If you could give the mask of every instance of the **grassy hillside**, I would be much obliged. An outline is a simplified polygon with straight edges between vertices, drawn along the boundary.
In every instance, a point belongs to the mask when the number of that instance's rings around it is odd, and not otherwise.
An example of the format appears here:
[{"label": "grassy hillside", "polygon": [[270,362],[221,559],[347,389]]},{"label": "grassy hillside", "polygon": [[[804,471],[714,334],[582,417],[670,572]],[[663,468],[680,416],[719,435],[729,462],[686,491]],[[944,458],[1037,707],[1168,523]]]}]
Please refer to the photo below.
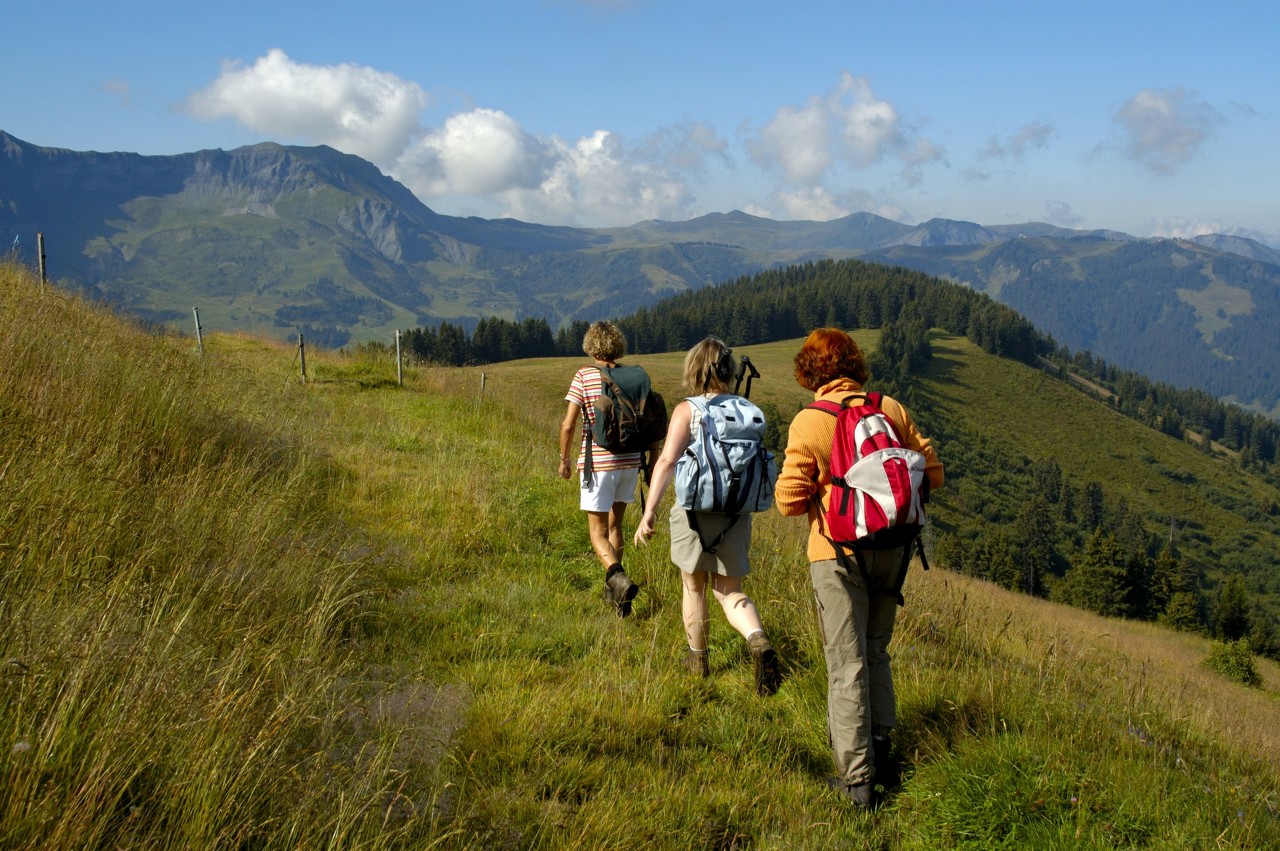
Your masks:
[{"label": "grassy hillside", "polygon": [[[1110,499],[1123,498],[1158,540],[1166,541],[1172,533],[1180,552],[1216,584],[1226,572],[1249,572],[1251,592],[1274,611],[1280,611],[1280,520],[1272,507],[1280,503],[1280,491],[1218,456],[1208,455],[1192,443],[1167,436],[1124,416],[1060,381],[1014,361],[984,356],[969,341],[955,338],[938,338],[934,345],[935,356],[920,388],[922,397],[971,444],[993,447],[1008,460],[1009,473],[1022,471],[1028,461],[1051,458],[1059,462],[1066,480],[1079,489],[1086,481],[1099,483]],[[950,489],[940,495],[945,506],[998,523],[1011,520],[1018,506],[1001,504],[1005,495],[975,486],[991,478],[958,466]]]},{"label": "grassy hillside", "polygon": [[[1280,844],[1280,668],[1260,660],[1263,688],[1244,688],[1204,670],[1205,640],[1091,615],[1010,593],[941,569],[912,573],[895,643],[901,719],[896,738],[908,773],[902,789],[874,816],[854,814],[826,789],[825,685],[798,520],[758,516],[749,588],[781,653],[785,682],[773,698],[755,697],[746,649],[718,616],[712,620],[712,678],[692,681],[681,672],[680,583],[667,559],[665,533],[626,560],[643,589],[628,621],[606,611],[573,485],[555,478],[555,433],[575,359],[505,363],[481,370],[416,368],[398,388],[391,364],[310,351],[304,387],[294,350],[246,337],[212,336],[202,358],[189,338],[151,336],[6,268],[0,271],[0,635],[0,733],[0,845],[5,847],[612,848],[1266,847]],[[946,411],[963,409],[968,392],[998,392],[1002,366],[959,342],[939,340],[939,372],[922,386]],[[748,348],[762,375],[751,395],[789,412],[807,400],[788,376],[793,343]],[[1022,402],[1057,411],[1073,402],[1019,375]],[[673,398],[680,356],[638,357]],[[966,510],[956,494],[938,512]]]}]

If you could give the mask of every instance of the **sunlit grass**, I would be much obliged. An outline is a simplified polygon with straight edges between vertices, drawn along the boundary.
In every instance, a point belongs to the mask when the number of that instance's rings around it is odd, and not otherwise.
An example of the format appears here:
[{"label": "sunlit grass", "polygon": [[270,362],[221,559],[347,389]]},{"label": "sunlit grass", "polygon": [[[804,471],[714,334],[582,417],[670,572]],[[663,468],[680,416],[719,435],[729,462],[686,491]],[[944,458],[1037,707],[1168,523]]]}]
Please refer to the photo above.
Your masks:
[{"label": "sunlit grass", "polygon": [[[0,276],[0,555],[1,729],[0,843],[7,847],[612,848],[1264,847],[1279,843],[1280,672],[1260,660],[1261,689],[1238,686],[1201,667],[1208,642],[1148,625],[1105,620],[940,570],[912,573],[894,644],[905,784],[874,817],[853,813],[826,789],[825,683],[799,520],[757,515],[749,590],[782,657],[783,688],[767,700],[755,696],[744,642],[716,615],[711,623],[712,676],[703,682],[681,672],[680,584],[661,533],[648,548],[626,547],[627,571],[643,585],[631,619],[618,619],[599,598],[602,572],[590,550],[574,484],[556,478],[556,432],[575,358],[468,369],[412,366],[400,388],[390,361],[310,351],[305,385],[291,344],[213,334],[200,358],[189,339],[152,336],[35,286],[12,268]],[[794,342],[747,349],[763,373],[751,396],[792,412],[807,400],[789,377]],[[681,355],[637,356],[674,403]],[[54,331],[72,325],[96,342],[88,357]]]}]

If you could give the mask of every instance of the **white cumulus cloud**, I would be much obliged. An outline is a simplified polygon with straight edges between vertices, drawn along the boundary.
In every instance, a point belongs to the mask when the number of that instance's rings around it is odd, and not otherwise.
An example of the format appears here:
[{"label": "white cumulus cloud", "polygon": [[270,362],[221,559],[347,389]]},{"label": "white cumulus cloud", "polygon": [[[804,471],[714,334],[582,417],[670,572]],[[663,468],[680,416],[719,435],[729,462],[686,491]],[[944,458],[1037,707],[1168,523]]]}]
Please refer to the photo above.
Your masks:
[{"label": "white cumulus cloud", "polygon": [[429,131],[399,157],[394,170],[413,190],[425,197],[445,195],[487,195],[509,189],[537,187],[545,178],[560,154],[555,145],[543,142],[525,133],[514,119],[499,110],[477,109],[451,116],[439,130]]},{"label": "white cumulus cloud", "polygon": [[511,189],[499,194],[510,216],[533,221],[586,222],[621,225],[652,218],[678,218],[686,215],[691,198],[687,181],[683,176],[658,164],[646,162],[644,152],[629,147],[620,135],[604,130],[599,130],[571,145],[556,141],[557,154],[553,167],[537,187]]},{"label": "white cumulus cloud", "polygon": [[1045,221],[1049,223],[1064,227],[1076,227],[1084,223],[1084,218],[1077,213],[1068,202],[1053,200],[1045,203]]},{"label": "white cumulus cloud", "polygon": [[1214,127],[1223,121],[1221,114],[1209,104],[1178,86],[1172,90],[1146,89],[1136,94],[1117,110],[1113,119],[1125,138],[1125,148],[1129,156],[1158,174],[1165,175],[1171,174],[1191,160],[1208,138]]},{"label": "white cumulus cloud", "polygon": [[216,81],[187,98],[186,110],[200,119],[229,118],[253,130],[276,138],[297,139],[329,146],[382,164],[395,158],[418,131],[421,113],[429,99],[422,88],[393,74],[350,64],[319,66],[295,63],[281,50],[275,48],[249,66],[234,61],[225,63]]},{"label": "white cumulus cloud", "polygon": [[601,129],[574,142],[527,133],[515,118],[499,109],[475,108],[450,115],[439,127],[424,127],[423,114],[431,99],[419,85],[382,71],[350,64],[320,66],[297,63],[275,48],[249,65],[227,61],[213,83],[189,96],[186,112],[203,120],[230,119],[273,140],[327,145],[367,159],[411,189],[425,204],[447,199],[483,215],[500,215],[547,223],[599,226],[630,224],[645,218],[682,218],[692,213],[691,180],[705,173],[711,159],[729,166],[728,143],[707,124],[689,120],[658,129],[648,138],[632,144],[616,133]]},{"label": "white cumulus cloud", "polygon": [[815,182],[821,179],[833,161],[830,134],[831,115],[822,99],[814,97],[803,107],[785,106],[778,109],[773,119],[760,129],[757,137],[748,141],[748,149],[756,162],[763,167],[780,169],[791,181],[802,184]]},{"label": "white cumulus cloud", "polygon": [[748,151],[756,164],[765,169],[781,171],[795,186],[814,186],[823,181],[834,166],[843,163],[859,169],[864,169],[893,157],[901,163],[904,179],[913,184],[918,181],[922,167],[943,157],[943,150],[931,141],[919,136],[906,124],[893,104],[876,96],[868,79],[843,72],[836,86],[824,96],[811,96],[802,106],[784,105],[747,143]]},{"label": "white cumulus cloud", "polygon": [[773,197],[772,202],[775,208],[783,214],[777,217],[793,220],[816,221],[828,221],[848,215],[850,211],[846,208],[823,187],[808,187],[793,191],[778,191]]}]

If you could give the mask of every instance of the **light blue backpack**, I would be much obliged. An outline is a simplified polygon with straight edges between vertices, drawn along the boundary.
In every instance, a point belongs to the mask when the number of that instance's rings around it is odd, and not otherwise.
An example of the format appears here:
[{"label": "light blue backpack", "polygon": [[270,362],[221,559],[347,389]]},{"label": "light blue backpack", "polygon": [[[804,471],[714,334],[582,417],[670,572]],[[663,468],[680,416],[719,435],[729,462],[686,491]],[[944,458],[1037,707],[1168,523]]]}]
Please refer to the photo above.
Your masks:
[{"label": "light blue backpack", "polygon": [[[763,444],[766,426],[764,415],[760,408],[746,398],[731,394],[722,394],[713,398],[691,397],[688,401],[704,412],[697,433],[675,466],[676,503],[690,512],[690,525],[697,530],[696,519],[691,512],[714,512],[736,517],[740,514],[766,510],[772,506],[777,470],[773,454]],[[702,546],[710,553],[723,537],[723,533],[713,542]]]}]

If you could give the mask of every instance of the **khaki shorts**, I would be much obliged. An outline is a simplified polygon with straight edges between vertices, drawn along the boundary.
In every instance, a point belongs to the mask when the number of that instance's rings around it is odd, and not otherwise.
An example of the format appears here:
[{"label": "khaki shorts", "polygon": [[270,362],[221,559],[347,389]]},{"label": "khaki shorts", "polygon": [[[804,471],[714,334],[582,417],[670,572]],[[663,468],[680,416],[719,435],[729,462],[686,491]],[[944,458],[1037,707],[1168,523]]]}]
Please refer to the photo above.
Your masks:
[{"label": "khaki shorts", "polygon": [[[685,573],[703,572],[731,577],[744,577],[750,573],[749,554],[752,526],[750,513],[742,514],[730,528],[730,518],[722,514],[698,513],[699,532],[692,529],[688,520],[688,511],[676,504],[670,513],[671,561]],[[716,545],[714,554],[703,551],[703,542],[710,544],[727,526],[729,530],[723,539]]]}]

